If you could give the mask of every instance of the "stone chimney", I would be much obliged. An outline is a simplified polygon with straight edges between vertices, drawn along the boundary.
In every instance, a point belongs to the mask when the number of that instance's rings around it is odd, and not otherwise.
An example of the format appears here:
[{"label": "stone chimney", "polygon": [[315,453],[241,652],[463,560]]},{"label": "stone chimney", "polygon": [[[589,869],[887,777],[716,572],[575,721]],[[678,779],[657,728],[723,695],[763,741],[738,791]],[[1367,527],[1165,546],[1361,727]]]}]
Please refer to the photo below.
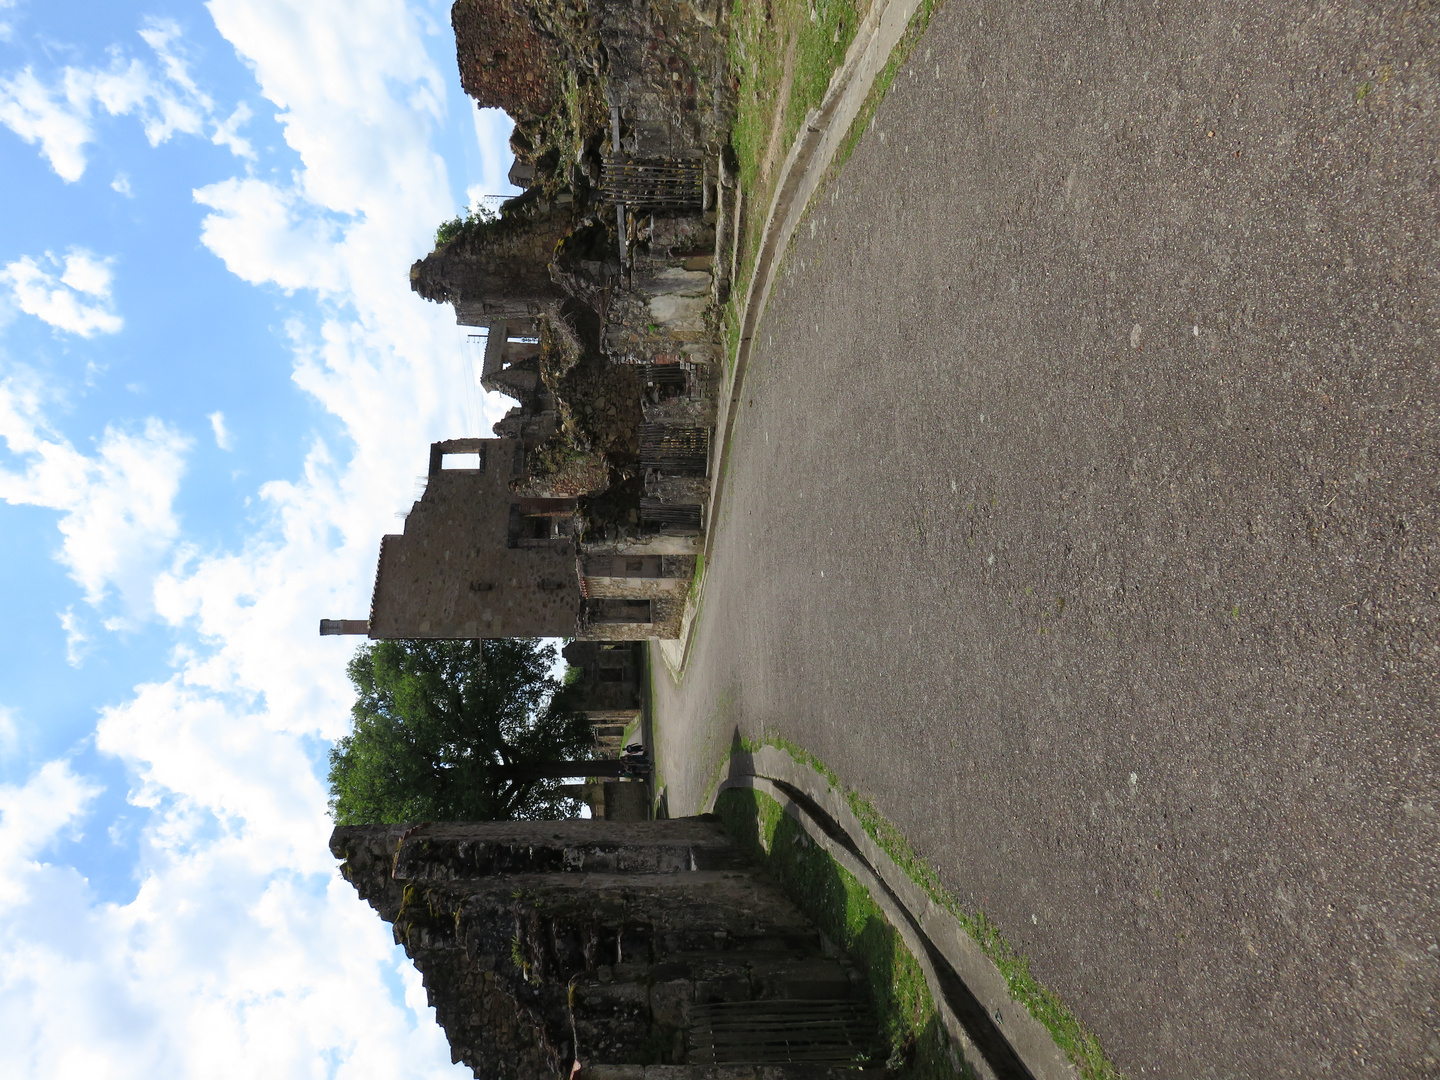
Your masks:
[{"label": "stone chimney", "polygon": [[320,636],[345,635],[369,635],[369,621],[364,619],[344,619],[340,620],[330,619],[320,619]]}]

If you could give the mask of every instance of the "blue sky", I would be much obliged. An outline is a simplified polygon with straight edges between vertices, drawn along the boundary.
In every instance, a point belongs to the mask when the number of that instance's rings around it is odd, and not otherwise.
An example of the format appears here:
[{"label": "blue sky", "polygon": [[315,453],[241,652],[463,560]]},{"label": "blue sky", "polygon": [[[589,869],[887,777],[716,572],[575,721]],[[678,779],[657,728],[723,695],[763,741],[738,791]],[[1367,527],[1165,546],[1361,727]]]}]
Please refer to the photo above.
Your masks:
[{"label": "blue sky", "polygon": [[364,617],[379,536],[396,528],[435,438],[484,433],[509,403],[475,388],[466,330],[408,291],[408,264],[428,251],[435,226],[479,195],[506,192],[508,122],[476,111],[458,86],[447,3],[359,0],[212,0],[211,4],[0,0],[0,431],[0,589],[9,615],[0,626],[0,903],[0,1076],[22,1078],[459,1076],[411,966],[332,867],[322,774],[327,742],[345,730],[350,694],[342,672],[354,640],[317,637],[319,617]]}]

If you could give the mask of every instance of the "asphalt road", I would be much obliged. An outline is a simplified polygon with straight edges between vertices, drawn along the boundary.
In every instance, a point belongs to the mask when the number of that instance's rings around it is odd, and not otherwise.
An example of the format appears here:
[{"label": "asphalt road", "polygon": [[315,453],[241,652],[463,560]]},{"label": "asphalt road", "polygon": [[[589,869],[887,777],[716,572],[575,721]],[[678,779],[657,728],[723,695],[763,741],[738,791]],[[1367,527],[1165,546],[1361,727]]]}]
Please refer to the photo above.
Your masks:
[{"label": "asphalt road", "polygon": [[695,809],[736,731],[780,734],[814,751],[901,828],[960,897],[988,914],[1133,1077],[1440,1076],[1440,793],[1437,724],[1440,486],[1440,8],[1435,5],[949,2],[913,55],[850,161],[800,233],[765,318],[747,382],[695,647],[681,687],[657,676],[657,755],[672,814]]}]

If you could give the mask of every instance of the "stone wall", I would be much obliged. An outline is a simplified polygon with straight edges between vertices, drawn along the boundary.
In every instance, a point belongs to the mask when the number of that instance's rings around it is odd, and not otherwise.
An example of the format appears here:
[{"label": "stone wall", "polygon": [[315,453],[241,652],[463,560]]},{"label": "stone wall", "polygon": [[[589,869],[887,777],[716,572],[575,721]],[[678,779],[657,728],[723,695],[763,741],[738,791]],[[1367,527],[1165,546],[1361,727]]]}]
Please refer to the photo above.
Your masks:
[{"label": "stone wall", "polygon": [[337,827],[329,843],[345,877],[385,920],[418,969],[454,1054],[482,1080],[566,1076],[575,1062],[587,1067],[664,1065],[685,1067],[673,1077],[705,1077],[715,1050],[705,1037],[716,1009],[803,1016],[781,1050],[759,1041],[742,1049],[747,1060],[779,1064],[797,1053],[821,1063],[854,1065],[858,1049],[877,1043],[859,976],[771,882],[733,845],[718,824],[700,819],[632,823],[584,820]]},{"label": "stone wall", "polygon": [[[689,590],[688,579],[682,587],[662,591],[657,589],[650,598],[650,622],[620,622],[600,621],[591,617],[595,600],[630,598],[635,594],[624,584],[612,595],[606,595],[602,589],[598,595],[586,600],[582,606],[581,617],[575,636],[581,640],[602,641],[642,640],[647,638],[666,639],[678,639],[682,628],[685,599]],[[623,582],[627,579],[608,579]]]},{"label": "stone wall", "polygon": [[573,539],[512,539],[512,517],[534,508],[508,490],[515,464],[513,440],[477,439],[435,444],[443,453],[448,448],[481,453],[482,468],[477,471],[440,469],[432,447],[432,466],[425,491],[406,518],[404,532],[382,540],[368,631],[373,638],[450,638],[568,636],[574,633],[581,602]]},{"label": "stone wall", "polygon": [[457,0],[450,14],[456,38],[457,60],[463,89],[482,107],[501,108],[519,122],[543,116],[554,107],[558,94],[559,54],[551,41],[537,32],[530,19],[508,0]]},{"label": "stone wall", "polygon": [[713,363],[719,359],[718,334],[713,298],[714,228],[700,215],[647,215],[632,248],[629,281],[613,288],[607,312],[602,346],[613,360],[630,363]]},{"label": "stone wall", "polygon": [[609,645],[598,642],[577,640],[566,645],[562,651],[565,662],[581,672],[569,685],[574,707],[587,713],[594,711],[637,710],[640,704],[640,677],[642,668],[638,653],[637,642],[631,641]]},{"label": "stone wall", "polygon": [[[708,432],[714,420],[713,391],[720,353],[714,272],[715,214],[667,210],[617,215],[590,186],[600,175],[599,153],[611,145],[596,87],[618,116],[621,150],[635,157],[704,161],[705,193],[711,190],[733,118],[735,84],[727,67],[726,5],[710,0],[461,0],[452,9],[462,83],[477,100],[504,108],[526,125],[518,143],[528,158],[547,147],[534,188],[504,206],[499,221],[471,224],[411,267],[411,288],[429,301],[452,304],[460,324],[507,328],[515,320],[567,331],[571,363],[555,368],[549,354],[497,340],[488,351],[482,381],[522,402],[496,428],[521,444],[517,466],[509,467],[513,441],[495,452],[508,468],[503,491],[496,477],[434,478],[400,534],[383,541],[370,622],[372,636],[456,637],[555,634],[599,641],[678,637],[694,560],[663,581],[604,574],[576,581],[574,558],[600,545],[687,558],[698,550],[708,490],[704,477],[665,475],[703,470],[642,451],[642,425]],[[516,499],[575,499],[579,545],[559,528],[548,538],[505,543],[506,516]],[[558,93],[557,63],[572,68],[581,106]],[[603,609],[604,600],[649,602],[649,621],[632,621],[635,610]],[[657,374],[684,370],[683,388]]]},{"label": "stone wall", "polygon": [[717,155],[728,139],[734,115],[735,85],[728,68],[726,29],[728,6],[713,0],[609,0],[595,24],[607,58],[604,83],[607,101],[620,108],[626,127],[623,149],[638,156],[679,158]]},{"label": "stone wall", "polygon": [[[728,68],[726,25],[729,7],[718,0],[606,0],[604,4],[581,0],[515,0],[513,10],[523,13],[546,46],[532,52],[534,67],[549,69],[557,56],[582,78],[601,81],[607,102],[622,109],[627,149],[644,156],[695,157],[719,152],[733,121],[736,83]],[[460,0],[452,11],[462,83],[475,96],[483,84],[463,80],[495,72],[482,82],[488,88],[504,70],[517,88],[509,91],[529,111],[510,114],[520,120],[538,115],[539,90],[522,91],[528,76],[512,69],[515,54],[506,49],[504,62],[496,62],[494,41],[511,41],[511,0]],[[470,31],[471,26],[495,28],[494,39]]]},{"label": "stone wall", "polygon": [[470,227],[411,266],[411,288],[429,301],[454,304],[460,322],[467,311],[478,326],[502,316],[533,317],[564,295],[550,278],[549,263],[558,242],[570,232],[576,222],[569,206],[548,206],[532,201],[521,204],[516,199],[498,221]]}]

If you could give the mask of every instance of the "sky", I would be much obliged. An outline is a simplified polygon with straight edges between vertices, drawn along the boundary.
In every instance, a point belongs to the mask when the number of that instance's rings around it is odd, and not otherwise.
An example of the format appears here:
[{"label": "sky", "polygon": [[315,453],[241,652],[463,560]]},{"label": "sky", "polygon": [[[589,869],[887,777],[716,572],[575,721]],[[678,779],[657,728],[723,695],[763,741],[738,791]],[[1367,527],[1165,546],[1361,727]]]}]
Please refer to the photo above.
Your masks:
[{"label": "sky", "polygon": [[486,434],[509,402],[476,386],[476,344],[445,309],[409,292],[408,265],[431,249],[435,227],[482,194],[509,193],[506,117],[476,110],[459,88],[447,3],[418,0],[0,0],[0,532],[0,905],[0,1075],[11,1079],[460,1077],[415,972],[382,923],[335,872],[323,774],[330,741],[347,730],[351,692],[343,671],[356,639],[317,636],[319,618],[365,618],[380,535],[399,529],[434,439]]}]

